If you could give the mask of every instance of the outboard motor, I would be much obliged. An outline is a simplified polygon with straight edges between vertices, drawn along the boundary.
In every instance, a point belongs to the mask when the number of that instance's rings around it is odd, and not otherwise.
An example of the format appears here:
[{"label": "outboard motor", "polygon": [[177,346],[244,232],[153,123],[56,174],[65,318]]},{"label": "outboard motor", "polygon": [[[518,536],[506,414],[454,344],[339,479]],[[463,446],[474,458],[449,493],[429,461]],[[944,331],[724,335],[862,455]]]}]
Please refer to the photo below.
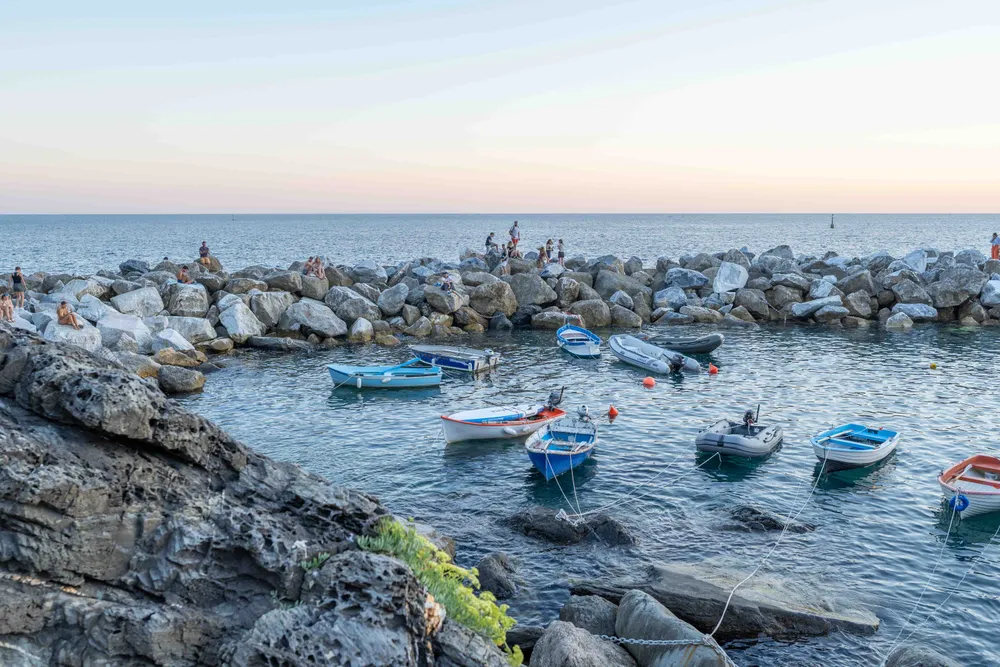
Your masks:
[{"label": "outboard motor", "polygon": [[563,386],[560,390],[551,392],[547,402],[547,408],[551,410],[557,407],[562,401],[565,388]]},{"label": "outboard motor", "polygon": [[590,421],[589,408],[585,405],[580,405],[577,411],[578,418],[584,421]]}]

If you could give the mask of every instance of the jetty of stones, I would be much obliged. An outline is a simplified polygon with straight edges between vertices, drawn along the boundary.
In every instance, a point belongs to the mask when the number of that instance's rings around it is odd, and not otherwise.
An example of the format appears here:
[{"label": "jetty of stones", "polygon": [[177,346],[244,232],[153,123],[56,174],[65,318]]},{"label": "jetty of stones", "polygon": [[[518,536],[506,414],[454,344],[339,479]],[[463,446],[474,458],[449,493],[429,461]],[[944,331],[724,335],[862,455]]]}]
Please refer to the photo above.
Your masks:
[{"label": "jetty of stones", "polygon": [[[206,356],[245,346],[277,350],[300,350],[351,343],[400,344],[400,337],[456,337],[469,333],[525,327],[555,329],[570,321],[593,329],[704,324],[720,327],[755,327],[764,324],[821,324],[827,326],[908,329],[918,322],[957,322],[967,326],[1000,326],[1000,262],[971,249],[957,252],[917,249],[897,259],[885,251],[859,257],[797,255],[784,244],[757,254],[744,249],[645,260],[607,255],[591,259],[577,257],[539,267],[533,253],[501,263],[499,255],[466,250],[455,263],[427,257],[385,267],[367,259],[351,266],[326,263],[324,278],[304,275],[301,261],[286,267],[251,266],[227,273],[215,257],[207,268],[195,261],[188,264],[194,283],[178,283],[179,264],[166,261],[152,267],[139,259],[122,262],[117,271],[103,270],[89,276],[39,272],[27,277],[26,309],[17,309],[14,326],[40,333],[46,340],[74,344],[145,377],[156,377],[166,393],[197,391],[204,384],[203,372],[216,367]],[[55,322],[55,309],[65,299],[85,321],[81,331]],[[441,288],[447,275],[454,289]]]}]

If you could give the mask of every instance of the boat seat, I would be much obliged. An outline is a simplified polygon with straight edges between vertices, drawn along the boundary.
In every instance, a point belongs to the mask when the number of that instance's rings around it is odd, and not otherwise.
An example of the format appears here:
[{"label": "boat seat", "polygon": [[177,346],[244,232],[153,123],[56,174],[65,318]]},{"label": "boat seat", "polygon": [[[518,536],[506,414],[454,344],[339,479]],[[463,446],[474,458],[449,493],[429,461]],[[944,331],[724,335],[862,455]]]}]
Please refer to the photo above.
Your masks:
[{"label": "boat seat", "polygon": [[957,481],[964,481],[977,484],[981,484],[990,486],[994,488],[1000,489],[1000,482],[977,477],[973,477],[962,474],[953,479]]},{"label": "boat seat", "polygon": [[883,443],[871,443],[871,444],[839,439],[837,438],[829,438],[830,443],[857,449],[875,449]]}]

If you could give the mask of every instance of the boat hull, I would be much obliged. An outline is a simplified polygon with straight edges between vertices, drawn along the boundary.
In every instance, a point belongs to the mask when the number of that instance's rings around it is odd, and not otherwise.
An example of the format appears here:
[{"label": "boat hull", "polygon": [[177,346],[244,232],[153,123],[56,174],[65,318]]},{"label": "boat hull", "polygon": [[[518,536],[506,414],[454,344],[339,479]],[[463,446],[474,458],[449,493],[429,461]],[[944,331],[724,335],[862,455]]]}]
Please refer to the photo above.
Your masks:
[{"label": "boat hull", "polygon": [[328,370],[333,381],[337,386],[347,386],[356,388],[383,389],[432,387],[441,385],[442,373],[440,368],[430,369],[419,369],[426,371],[436,370],[436,372],[404,374],[400,371],[378,372],[361,372],[347,368],[338,368],[334,366],[328,366]]},{"label": "boat hull", "polygon": [[557,330],[556,335],[557,343],[562,350],[575,357],[585,359],[593,359],[601,357],[601,339],[590,331],[573,325],[566,325]]},{"label": "boat hull", "polygon": [[702,336],[667,339],[661,338],[655,339],[658,345],[668,349],[686,354],[706,354],[713,351],[722,345],[725,339],[722,333],[714,333]]},{"label": "boat hull", "polygon": [[525,443],[525,447],[532,465],[548,480],[570,471],[584,462],[591,456],[598,441],[597,426],[587,419],[565,418],[553,423],[531,435]]},{"label": "boat hull", "polygon": [[699,433],[696,439],[696,447],[698,451],[716,453],[729,456],[737,456],[747,458],[761,458],[769,455],[783,442],[783,432],[780,426],[774,425],[765,427],[758,433],[752,436],[738,434],[741,425],[723,420],[708,427]]},{"label": "boat hull", "polygon": [[[861,425],[849,424],[829,430],[810,439],[815,455],[824,462],[828,471],[832,471],[865,467],[877,464],[892,455],[896,449],[900,438],[899,434],[895,432],[882,430],[872,431]],[[830,440],[838,433],[850,436],[859,433],[882,433],[886,434],[885,439],[877,447],[865,448],[854,448],[844,445],[838,444],[836,440]]]},{"label": "boat hull", "polygon": [[551,452],[529,452],[529,458],[536,469],[548,480],[565,473],[577,467],[589,458],[593,452],[593,447],[579,453],[567,454],[558,454]]},{"label": "boat hull", "polygon": [[499,363],[500,355],[492,352],[475,350],[470,348],[452,348],[445,346],[411,346],[411,350],[418,359],[427,364],[447,369],[473,373],[485,372],[496,368]]},{"label": "boat hull", "polygon": [[460,414],[442,416],[446,443],[475,440],[512,439],[526,437],[534,433],[546,425],[566,415],[565,411],[557,409],[540,413],[537,418],[525,418],[493,423],[480,421],[475,421],[457,418]]},{"label": "boat hull", "polygon": [[[957,464],[940,475],[938,481],[950,504],[962,498],[968,503],[965,509],[958,508],[962,517],[967,518],[1000,511],[1000,459],[987,455],[976,455]],[[994,480],[978,480],[972,483],[962,480],[956,479],[956,475],[960,475],[972,467],[984,469],[994,474]]]},{"label": "boat hull", "polygon": [[699,372],[700,364],[696,361],[676,352],[660,348],[628,335],[614,335],[609,340],[609,345],[612,351],[620,361],[643,369],[653,373],[664,374],[670,373],[669,360],[679,356],[682,363],[681,370],[688,372]]}]

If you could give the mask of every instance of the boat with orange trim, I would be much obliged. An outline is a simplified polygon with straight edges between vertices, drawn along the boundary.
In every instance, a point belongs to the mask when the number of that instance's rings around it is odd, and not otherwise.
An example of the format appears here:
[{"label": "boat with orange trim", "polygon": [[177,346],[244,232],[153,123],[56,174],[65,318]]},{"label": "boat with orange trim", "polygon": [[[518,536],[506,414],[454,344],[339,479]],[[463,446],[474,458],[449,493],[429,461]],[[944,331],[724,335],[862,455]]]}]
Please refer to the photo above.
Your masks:
[{"label": "boat with orange trim", "polygon": [[969,517],[992,512],[1000,511],[1000,459],[990,455],[978,454],[966,459],[946,470],[939,476],[938,480],[946,496],[949,496],[949,506],[965,517]]}]

